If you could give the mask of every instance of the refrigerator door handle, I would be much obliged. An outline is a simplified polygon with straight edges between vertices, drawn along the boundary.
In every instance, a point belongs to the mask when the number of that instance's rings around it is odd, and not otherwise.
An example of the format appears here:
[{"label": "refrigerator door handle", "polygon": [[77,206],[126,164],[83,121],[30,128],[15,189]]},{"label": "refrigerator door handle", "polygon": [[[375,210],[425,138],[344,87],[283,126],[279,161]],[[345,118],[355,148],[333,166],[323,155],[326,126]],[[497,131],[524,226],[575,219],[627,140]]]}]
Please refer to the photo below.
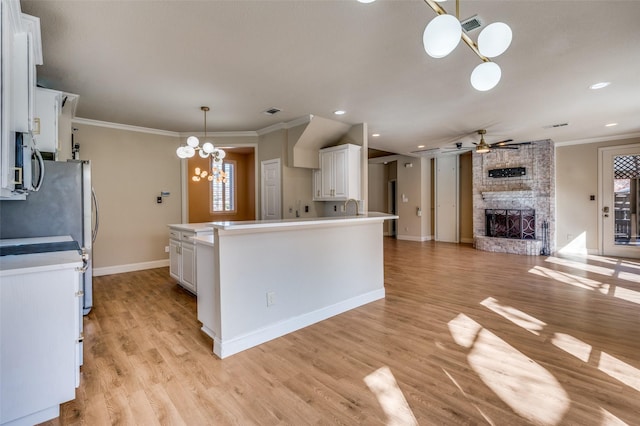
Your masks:
[{"label": "refrigerator door handle", "polygon": [[94,227],[92,231],[92,243],[94,243],[96,239],[98,233],[99,227],[99,211],[97,199],[94,188],[92,186],[91,190],[91,194],[93,206],[94,207],[95,217]]}]

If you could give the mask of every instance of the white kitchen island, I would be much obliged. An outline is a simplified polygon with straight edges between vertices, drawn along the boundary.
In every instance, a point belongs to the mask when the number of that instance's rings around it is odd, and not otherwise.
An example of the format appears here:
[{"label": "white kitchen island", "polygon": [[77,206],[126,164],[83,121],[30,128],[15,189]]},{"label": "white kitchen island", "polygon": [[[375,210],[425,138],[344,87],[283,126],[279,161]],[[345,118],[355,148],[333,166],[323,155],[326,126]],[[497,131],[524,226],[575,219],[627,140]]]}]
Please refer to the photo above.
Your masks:
[{"label": "white kitchen island", "polygon": [[346,311],[385,297],[383,261],[383,221],[397,216],[372,212],[359,216],[267,221],[213,222],[214,235],[194,238],[197,247],[198,315],[203,331],[213,339],[213,351],[218,357],[223,358]]}]

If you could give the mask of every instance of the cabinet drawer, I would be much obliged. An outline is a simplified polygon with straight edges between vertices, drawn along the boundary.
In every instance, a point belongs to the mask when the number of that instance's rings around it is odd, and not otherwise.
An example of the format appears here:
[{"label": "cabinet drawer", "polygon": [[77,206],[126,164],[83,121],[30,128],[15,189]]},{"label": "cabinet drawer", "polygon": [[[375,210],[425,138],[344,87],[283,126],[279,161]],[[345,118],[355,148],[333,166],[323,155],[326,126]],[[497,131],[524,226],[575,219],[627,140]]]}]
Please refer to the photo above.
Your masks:
[{"label": "cabinet drawer", "polygon": [[193,242],[193,238],[195,237],[195,232],[183,231],[181,233],[181,241],[189,242]]},{"label": "cabinet drawer", "polygon": [[172,230],[172,228],[169,232],[169,238],[171,239],[180,240],[181,238],[181,232],[176,230]]}]

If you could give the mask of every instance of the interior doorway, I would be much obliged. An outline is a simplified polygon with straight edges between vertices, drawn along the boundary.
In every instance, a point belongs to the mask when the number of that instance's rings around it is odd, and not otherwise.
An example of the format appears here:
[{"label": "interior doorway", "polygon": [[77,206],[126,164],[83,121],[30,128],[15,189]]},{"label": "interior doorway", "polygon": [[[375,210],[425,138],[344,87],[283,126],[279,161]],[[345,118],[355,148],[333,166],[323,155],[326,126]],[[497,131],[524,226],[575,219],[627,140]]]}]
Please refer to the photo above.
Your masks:
[{"label": "interior doorway", "polygon": [[[255,147],[224,147],[226,155],[223,163],[233,167],[227,169],[227,181],[222,184],[204,179],[197,181],[193,179],[196,169],[212,171],[211,159],[195,156],[189,159],[187,163],[188,223],[197,223],[217,221],[244,220],[254,220],[256,216],[256,206]],[[224,190],[224,208],[220,208],[219,190]]]}]

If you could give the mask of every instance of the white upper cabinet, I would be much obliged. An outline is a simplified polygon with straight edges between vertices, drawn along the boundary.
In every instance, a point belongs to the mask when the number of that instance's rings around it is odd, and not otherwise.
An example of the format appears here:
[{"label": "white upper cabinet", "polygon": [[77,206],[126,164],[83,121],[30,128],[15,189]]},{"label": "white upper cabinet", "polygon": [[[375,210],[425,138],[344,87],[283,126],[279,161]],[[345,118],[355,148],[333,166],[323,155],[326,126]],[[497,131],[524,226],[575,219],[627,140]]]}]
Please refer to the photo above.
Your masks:
[{"label": "white upper cabinet", "polygon": [[[346,200],[350,198],[360,199],[361,151],[361,146],[350,144],[346,144],[320,150],[320,180],[319,197],[318,194],[318,187],[314,188],[314,195],[316,200]],[[316,176],[314,180],[317,186]]]},{"label": "white upper cabinet", "polygon": [[58,121],[61,109],[61,105],[63,96],[62,92],[48,89],[36,88],[35,125],[33,133],[37,149],[42,152],[57,153],[59,149],[58,134]]}]

